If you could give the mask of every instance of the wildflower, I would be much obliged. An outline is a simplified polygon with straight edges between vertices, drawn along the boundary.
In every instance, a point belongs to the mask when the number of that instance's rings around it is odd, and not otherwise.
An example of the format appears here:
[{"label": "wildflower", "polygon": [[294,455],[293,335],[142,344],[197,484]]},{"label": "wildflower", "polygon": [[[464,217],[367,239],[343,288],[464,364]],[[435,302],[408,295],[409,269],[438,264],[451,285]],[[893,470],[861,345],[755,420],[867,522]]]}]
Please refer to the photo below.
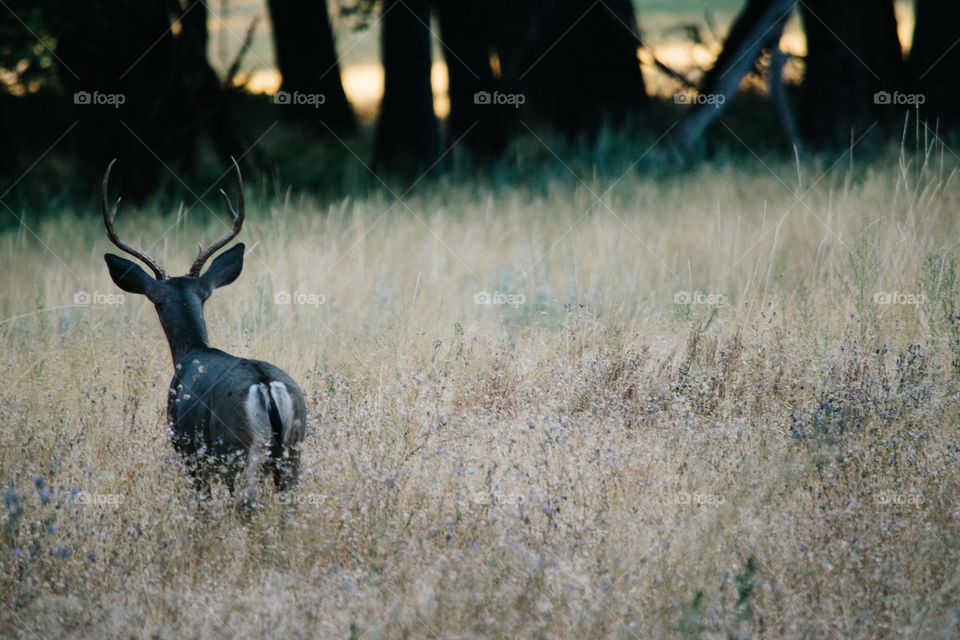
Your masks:
[{"label": "wildflower", "polygon": [[4,502],[10,516],[16,516],[22,513],[22,505],[19,496],[14,487],[9,487],[4,494]]}]

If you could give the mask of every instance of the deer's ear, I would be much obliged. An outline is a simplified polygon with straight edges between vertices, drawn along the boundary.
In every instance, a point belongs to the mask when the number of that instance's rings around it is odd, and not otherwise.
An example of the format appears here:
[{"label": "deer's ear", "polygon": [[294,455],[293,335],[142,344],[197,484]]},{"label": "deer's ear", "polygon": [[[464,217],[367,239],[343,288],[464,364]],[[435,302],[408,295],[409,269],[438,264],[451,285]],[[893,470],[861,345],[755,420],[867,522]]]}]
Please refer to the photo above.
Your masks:
[{"label": "deer's ear", "polygon": [[200,280],[204,290],[208,296],[212,293],[214,289],[228,285],[238,278],[242,270],[245,245],[242,243],[238,243],[215,259],[207,270],[201,275]]},{"label": "deer's ear", "polygon": [[147,294],[156,280],[146,273],[140,266],[133,262],[112,254],[107,253],[104,257],[112,279],[116,285],[126,292],[140,294]]}]

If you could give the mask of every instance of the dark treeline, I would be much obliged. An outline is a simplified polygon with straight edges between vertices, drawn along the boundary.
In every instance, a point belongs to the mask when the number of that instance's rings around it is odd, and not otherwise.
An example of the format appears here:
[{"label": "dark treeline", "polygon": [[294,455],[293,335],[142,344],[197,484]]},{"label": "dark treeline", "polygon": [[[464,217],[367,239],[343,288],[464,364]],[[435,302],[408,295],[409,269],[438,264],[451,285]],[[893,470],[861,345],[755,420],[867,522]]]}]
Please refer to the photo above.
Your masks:
[{"label": "dark treeline", "polygon": [[[417,175],[450,156],[481,163],[500,159],[517,136],[529,136],[528,128],[569,140],[589,140],[605,129],[627,134],[653,128],[658,113],[679,108],[649,96],[639,64],[644,45],[632,0],[552,0],[461,2],[450,0],[342,0],[334,6],[291,0],[266,0],[284,99],[275,99],[269,119],[283,122],[315,145],[333,145],[365,134],[344,93],[331,15],[342,17],[342,25],[379,25],[385,90],[367,159],[377,172]],[[111,157],[123,156],[123,191],[133,197],[146,197],[168,175],[191,175],[206,148],[212,157],[242,156],[256,163],[257,152],[246,154],[259,132],[236,107],[243,50],[225,74],[218,74],[208,60],[208,9],[204,2],[161,0],[66,2],[62,0],[9,0],[0,17],[0,65],[4,79],[0,116],[0,172],[13,174],[32,163],[64,123],[77,125],[54,152],[68,162],[75,178],[93,184]],[[893,0],[808,0],[801,4],[786,0],[745,0],[715,63],[693,86],[673,142],[681,154],[694,154],[730,101],[707,100],[715,94],[736,95],[744,75],[765,73],[772,97],[783,96],[775,107],[756,115],[781,124],[785,144],[813,150],[847,144],[874,127],[893,136],[909,111],[943,132],[960,122],[960,47],[954,44],[960,29],[960,4],[954,0],[916,0],[916,23],[912,50],[901,50]],[[780,86],[786,54],[778,49],[779,35],[792,15],[799,15],[809,44],[800,85]],[[436,38],[449,72],[450,115],[441,123],[434,112],[431,67]],[[28,123],[16,104],[37,94],[60,95],[61,114],[35,113]],[[660,70],[683,80],[690,70],[671,70],[660,64]],[[24,137],[23,126],[37,131]]]}]

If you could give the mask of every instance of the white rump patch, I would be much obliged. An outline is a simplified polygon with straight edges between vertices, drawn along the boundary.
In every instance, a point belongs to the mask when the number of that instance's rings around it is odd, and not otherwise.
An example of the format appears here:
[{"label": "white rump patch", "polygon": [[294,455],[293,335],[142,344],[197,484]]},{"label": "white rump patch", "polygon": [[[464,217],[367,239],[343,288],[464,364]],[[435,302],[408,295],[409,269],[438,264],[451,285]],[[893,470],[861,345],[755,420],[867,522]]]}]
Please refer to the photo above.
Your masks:
[{"label": "white rump patch", "polygon": [[277,381],[270,382],[270,392],[276,404],[281,420],[283,426],[282,435],[282,440],[285,445],[291,444],[291,435],[295,432],[296,428],[294,417],[294,406],[293,401],[285,384]]},{"label": "white rump patch", "polygon": [[262,446],[268,446],[272,439],[272,431],[270,426],[268,389],[266,385],[258,383],[251,386],[248,391],[245,407],[248,423],[255,442]]}]

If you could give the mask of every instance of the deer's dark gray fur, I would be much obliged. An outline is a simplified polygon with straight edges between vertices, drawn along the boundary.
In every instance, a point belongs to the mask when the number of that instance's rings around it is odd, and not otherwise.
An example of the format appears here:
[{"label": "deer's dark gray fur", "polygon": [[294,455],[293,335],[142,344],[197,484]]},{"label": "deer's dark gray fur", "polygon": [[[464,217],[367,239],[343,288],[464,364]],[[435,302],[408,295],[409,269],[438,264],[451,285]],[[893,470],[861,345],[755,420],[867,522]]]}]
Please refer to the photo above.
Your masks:
[{"label": "deer's dark gray fur", "polygon": [[185,459],[201,497],[209,495],[211,475],[221,473],[232,493],[239,493],[244,502],[255,502],[262,472],[269,469],[278,490],[285,490],[297,482],[301,446],[306,424],[306,410],[303,392],[285,372],[268,362],[239,358],[209,346],[202,306],[215,289],[231,284],[240,275],[243,264],[244,244],[237,244],[217,257],[201,276],[202,264],[238,234],[244,219],[243,186],[239,168],[234,162],[240,185],[239,211],[235,211],[224,193],[234,223],[230,231],[207,249],[201,249],[187,276],[169,278],[156,260],[120,241],[112,227],[119,201],[108,209],[107,189],[112,161],[103,180],[103,216],[109,238],[119,247],[147,264],[156,276],[151,278],[138,264],[112,254],[104,255],[112,280],[124,291],[144,295],[154,304],[170,347],[175,373],[169,389],[168,414],[173,445]]}]

